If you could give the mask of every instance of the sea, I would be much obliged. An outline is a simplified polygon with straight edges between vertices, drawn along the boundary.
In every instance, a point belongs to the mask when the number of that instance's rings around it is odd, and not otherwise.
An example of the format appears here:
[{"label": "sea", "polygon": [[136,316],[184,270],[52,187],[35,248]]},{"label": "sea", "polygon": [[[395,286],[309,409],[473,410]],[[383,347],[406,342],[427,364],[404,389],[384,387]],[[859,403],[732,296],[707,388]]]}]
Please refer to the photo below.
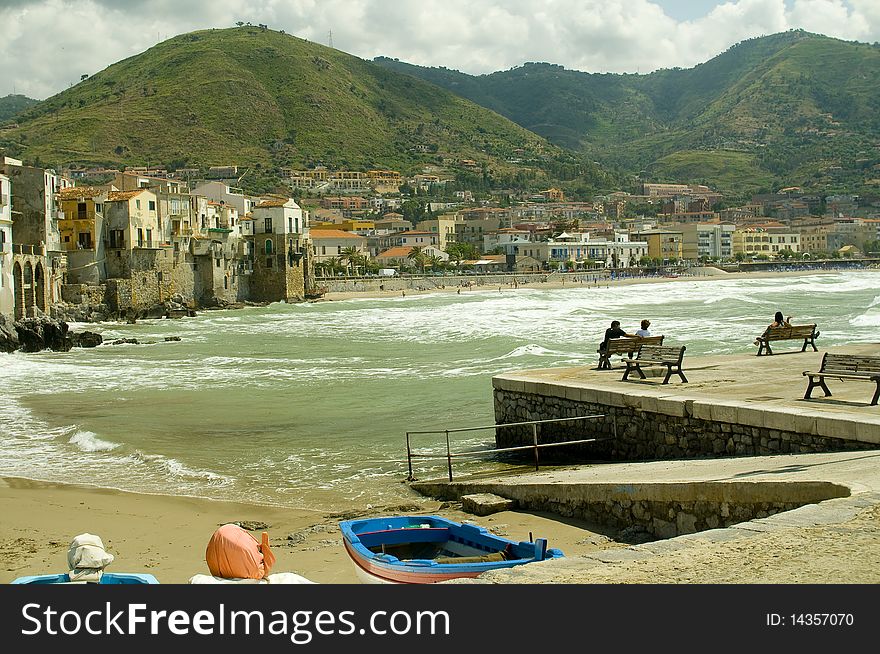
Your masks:
[{"label": "sea", "polygon": [[[632,333],[644,317],[650,319],[652,333],[665,335],[668,342],[687,345],[687,355],[756,353],[753,340],[780,310],[797,324],[817,322],[821,331],[820,348],[880,341],[880,271],[828,271],[809,275],[722,279],[689,279],[609,286],[580,283],[556,289],[525,288],[368,298],[209,311],[188,319],[70,325],[100,332],[106,343],[95,349],[0,355],[0,475],[167,495],[180,495],[333,511],[391,505],[413,497],[406,485],[406,432],[484,427],[494,424],[492,376],[513,370],[597,365],[596,347],[612,319]],[[494,434],[490,429],[452,433],[453,449],[486,454],[455,461],[456,476],[502,470],[515,464],[493,457]],[[421,453],[445,453],[445,433],[414,435],[413,446]],[[419,478],[443,477],[445,460],[418,460],[416,472]],[[135,338],[143,344],[106,344],[124,338]]]}]

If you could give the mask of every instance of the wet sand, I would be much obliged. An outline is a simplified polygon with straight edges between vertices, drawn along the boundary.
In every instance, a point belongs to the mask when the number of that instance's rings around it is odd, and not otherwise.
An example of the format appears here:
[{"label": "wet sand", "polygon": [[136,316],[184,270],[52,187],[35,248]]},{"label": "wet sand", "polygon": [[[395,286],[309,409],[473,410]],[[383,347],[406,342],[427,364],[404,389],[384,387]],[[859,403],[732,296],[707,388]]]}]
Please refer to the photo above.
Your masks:
[{"label": "wet sand", "polygon": [[[0,557],[0,583],[8,583],[20,576],[67,572],[66,548],[75,535],[88,532],[99,536],[115,559],[107,572],[151,573],[162,583],[186,583],[194,574],[208,574],[204,553],[209,537],[220,524],[239,521],[262,522],[269,526],[251,532],[259,540],[261,531],[267,531],[277,562],[272,572],[294,572],[318,583],[359,583],[343,547],[337,521],[355,516],[191,498],[141,494],[87,487],[7,478],[0,480]],[[362,513],[367,516],[407,513],[436,514],[458,521],[467,520],[513,540],[529,540],[529,531],[571,556],[616,546],[607,536],[590,530],[584,522],[569,521],[547,514],[504,512],[486,517],[468,516],[454,506],[441,509],[438,501],[421,507],[411,506],[375,507]]]}]

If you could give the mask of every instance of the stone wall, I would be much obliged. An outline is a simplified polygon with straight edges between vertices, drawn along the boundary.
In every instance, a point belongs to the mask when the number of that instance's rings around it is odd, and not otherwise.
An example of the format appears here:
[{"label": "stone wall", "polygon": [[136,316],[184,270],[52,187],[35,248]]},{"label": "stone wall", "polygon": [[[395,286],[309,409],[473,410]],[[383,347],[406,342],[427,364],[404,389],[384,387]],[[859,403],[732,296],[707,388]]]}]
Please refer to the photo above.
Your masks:
[{"label": "stone wall", "polygon": [[[254,256],[253,271],[248,282],[250,299],[257,301],[285,301],[292,302],[305,300],[306,295],[306,281],[308,262],[305,256],[291,257],[288,253],[292,246],[295,252],[298,248],[297,240],[281,235],[260,235],[260,244]],[[273,253],[265,254],[265,240],[273,240]]]},{"label": "stone wall", "polygon": [[515,501],[517,510],[545,511],[629,532],[643,531],[655,538],[665,538],[733,525],[829,499],[850,496],[849,488],[827,482],[770,482],[726,481],[715,482],[611,484],[603,483],[581,484],[495,484],[491,482],[457,483],[420,482],[412,485],[415,490],[438,499],[455,500],[466,494],[491,492]]},{"label": "stone wall", "polygon": [[[636,460],[672,459],[732,455],[758,455],[876,449],[877,443],[870,425],[814,418],[799,425],[798,417],[781,412],[761,411],[757,421],[746,413],[757,410],[730,406],[727,413],[721,404],[607,393],[607,402],[568,399],[548,393],[531,393],[501,388],[496,384],[494,395],[496,424],[603,414],[602,420],[587,420],[539,426],[539,443],[595,438],[604,439],[600,442],[575,446],[542,450],[541,457],[548,459],[577,456],[583,458],[629,461]],[[497,430],[496,443],[499,448],[533,444],[532,427],[512,427]],[[652,402],[655,408],[651,411],[645,407]]]},{"label": "stone wall", "polygon": [[61,296],[63,301],[73,304],[84,304],[90,306],[97,306],[105,303],[106,287],[103,285],[67,284],[62,286]]}]

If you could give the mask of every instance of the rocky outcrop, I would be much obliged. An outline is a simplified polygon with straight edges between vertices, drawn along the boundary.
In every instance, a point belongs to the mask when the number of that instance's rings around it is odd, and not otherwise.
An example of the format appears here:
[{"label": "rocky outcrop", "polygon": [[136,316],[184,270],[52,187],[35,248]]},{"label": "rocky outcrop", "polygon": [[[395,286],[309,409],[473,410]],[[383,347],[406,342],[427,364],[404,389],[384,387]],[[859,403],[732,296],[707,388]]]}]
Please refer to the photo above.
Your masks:
[{"label": "rocky outcrop", "polygon": [[69,325],[65,322],[44,317],[36,318],[27,318],[13,323],[0,315],[0,351],[11,352],[18,350],[26,352],[35,352],[45,350],[65,352],[75,347],[95,347],[103,342],[102,336],[94,332],[86,331],[77,333],[69,331]]},{"label": "rocky outcrop", "polygon": [[69,332],[73,342],[73,347],[90,348],[103,344],[103,338],[99,333],[88,331],[81,332]]},{"label": "rocky outcrop", "polygon": [[73,346],[73,339],[68,335],[69,327],[67,323],[46,318],[26,318],[15,323],[20,343],[19,349],[26,352],[35,352],[48,349],[55,351],[69,351]]},{"label": "rocky outcrop", "polygon": [[0,352],[12,352],[20,348],[20,343],[17,331],[12,321],[7,319],[4,315],[0,315]]}]

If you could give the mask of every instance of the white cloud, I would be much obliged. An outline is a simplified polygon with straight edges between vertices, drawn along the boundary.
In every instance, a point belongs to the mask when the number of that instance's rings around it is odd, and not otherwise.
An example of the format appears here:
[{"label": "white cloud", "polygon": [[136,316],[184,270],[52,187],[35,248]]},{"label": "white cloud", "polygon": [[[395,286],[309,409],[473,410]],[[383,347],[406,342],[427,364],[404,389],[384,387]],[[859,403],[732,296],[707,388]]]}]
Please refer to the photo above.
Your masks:
[{"label": "white cloud", "polygon": [[647,72],[663,67],[689,67],[707,60],[743,39],[799,28],[849,40],[880,41],[880,2],[873,0],[736,0],[720,3],[702,17],[686,21],[674,19],[662,10],[663,0],[421,0],[186,0],[118,1],[104,0],[6,0],[0,8],[0,96],[14,91],[42,99],[79,81],[81,74],[92,74],[121,59],[142,52],[158,40],[196,29],[231,26],[238,20],[264,24],[327,45],[332,30],[333,46],[366,59],[383,54],[421,65],[444,66],[476,74],[506,69],[530,61],[546,61],[589,72]]}]

